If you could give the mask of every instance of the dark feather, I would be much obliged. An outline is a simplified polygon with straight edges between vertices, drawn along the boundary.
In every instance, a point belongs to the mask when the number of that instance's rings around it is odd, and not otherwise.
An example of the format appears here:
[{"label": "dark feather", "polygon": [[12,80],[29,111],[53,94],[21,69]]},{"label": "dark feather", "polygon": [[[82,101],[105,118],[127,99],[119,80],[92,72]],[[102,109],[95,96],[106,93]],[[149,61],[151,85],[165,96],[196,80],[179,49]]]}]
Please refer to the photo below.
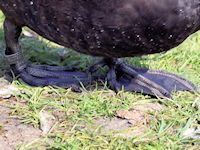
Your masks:
[{"label": "dark feather", "polygon": [[8,18],[20,26],[27,26],[42,36],[63,46],[71,48],[82,53],[96,56],[117,57],[128,57],[162,52],[170,49],[176,46],[182,42],[190,35],[199,29],[200,25],[200,0],[0,0],[0,9],[2,9],[7,18]]}]

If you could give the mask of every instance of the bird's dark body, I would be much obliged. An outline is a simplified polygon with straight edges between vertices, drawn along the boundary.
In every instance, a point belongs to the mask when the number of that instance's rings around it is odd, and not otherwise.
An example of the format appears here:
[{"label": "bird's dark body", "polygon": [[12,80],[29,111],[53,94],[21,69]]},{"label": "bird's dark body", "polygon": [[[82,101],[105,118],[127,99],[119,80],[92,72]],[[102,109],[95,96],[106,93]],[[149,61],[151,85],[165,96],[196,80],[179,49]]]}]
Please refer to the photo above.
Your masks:
[{"label": "bird's dark body", "polygon": [[95,56],[114,57],[128,57],[156,53],[166,51],[178,45],[190,35],[200,28],[200,0],[0,0],[0,7],[7,18],[19,26],[27,26],[42,36],[63,46],[71,48],[79,52]]}]

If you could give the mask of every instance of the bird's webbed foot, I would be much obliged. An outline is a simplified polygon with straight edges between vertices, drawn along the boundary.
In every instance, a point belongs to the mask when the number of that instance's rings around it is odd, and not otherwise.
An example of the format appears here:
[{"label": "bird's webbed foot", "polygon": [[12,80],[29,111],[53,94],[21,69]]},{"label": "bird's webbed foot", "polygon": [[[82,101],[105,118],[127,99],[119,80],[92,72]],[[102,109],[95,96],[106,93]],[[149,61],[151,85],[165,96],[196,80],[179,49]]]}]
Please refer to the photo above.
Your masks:
[{"label": "bird's webbed foot", "polygon": [[5,57],[7,61],[11,66],[12,70],[13,70],[15,75],[16,75],[26,83],[29,85],[34,86],[48,86],[48,85],[52,86],[56,86],[69,88],[69,87],[76,91],[78,91],[81,86],[81,84],[85,85],[89,84],[91,80],[90,75],[90,74],[84,72],[78,71],[77,71],[73,68],[71,68],[63,66],[57,66],[39,65],[35,65],[27,63],[26,62],[23,58],[22,54],[19,52],[17,53],[5,56]]},{"label": "bird's webbed foot", "polygon": [[117,92],[123,89],[126,91],[132,91],[139,92],[150,95],[160,97],[166,97],[171,98],[171,95],[173,91],[196,91],[196,87],[193,84],[178,76],[173,74],[161,71],[154,71],[147,69],[135,68],[129,65],[118,59],[105,59],[105,63],[109,66],[109,70],[107,76],[107,81],[111,88]]}]

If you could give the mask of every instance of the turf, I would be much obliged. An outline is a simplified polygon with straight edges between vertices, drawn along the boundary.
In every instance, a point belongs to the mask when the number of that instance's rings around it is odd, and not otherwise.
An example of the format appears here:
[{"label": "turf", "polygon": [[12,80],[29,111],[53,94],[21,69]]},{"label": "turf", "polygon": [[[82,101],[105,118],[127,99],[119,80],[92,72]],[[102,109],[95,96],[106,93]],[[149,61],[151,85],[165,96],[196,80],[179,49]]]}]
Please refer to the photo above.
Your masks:
[{"label": "turf", "polygon": [[[36,88],[30,87],[17,80],[12,83],[18,88],[24,91],[23,94],[15,94],[16,103],[12,107],[13,114],[17,115],[24,124],[30,124],[36,128],[39,128],[41,124],[41,117],[40,112],[45,111],[55,115],[58,120],[51,130],[44,136],[30,143],[26,143],[18,146],[17,150],[32,149],[56,149],[60,150],[69,149],[119,149],[158,150],[171,149],[175,150],[182,149],[189,149],[193,150],[200,149],[200,139],[183,136],[186,130],[200,127],[200,95],[197,93],[181,92],[173,94],[174,100],[162,99],[156,99],[140,94],[121,91],[117,94],[107,88],[106,83],[100,86],[96,85],[90,90],[83,89],[83,93],[77,93],[73,92],[69,89],[57,88],[52,87]],[[155,69],[166,70],[177,74],[191,81],[197,85],[200,85],[200,33],[195,33],[186,40],[183,44],[164,54],[159,54],[137,58],[131,58],[125,59],[131,64]],[[61,47],[40,37],[34,38],[29,38],[22,35],[21,42],[22,48],[27,59],[36,64],[65,65],[75,65],[83,70],[94,62],[94,58],[79,54],[69,49]],[[150,103],[160,104],[165,108],[158,113],[148,113],[152,120],[148,124],[144,133],[139,135],[134,135],[129,138],[118,136],[112,132],[101,132],[100,126],[95,126],[95,120],[102,117],[113,118],[118,110],[128,110],[139,104]],[[0,48],[1,52],[0,59],[0,69],[3,73],[5,69],[5,64],[3,58],[4,48],[2,24],[4,15],[0,14]]]}]

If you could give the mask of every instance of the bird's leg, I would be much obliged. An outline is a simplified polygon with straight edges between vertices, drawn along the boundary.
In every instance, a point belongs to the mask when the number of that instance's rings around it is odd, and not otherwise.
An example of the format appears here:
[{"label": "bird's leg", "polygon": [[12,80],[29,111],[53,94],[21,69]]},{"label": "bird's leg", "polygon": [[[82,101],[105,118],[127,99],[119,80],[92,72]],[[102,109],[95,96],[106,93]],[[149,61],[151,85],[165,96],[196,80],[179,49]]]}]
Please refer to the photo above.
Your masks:
[{"label": "bird's leg", "polygon": [[195,91],[196,87],[191,83],[182,78],[170,73],[165,72],[161,71],[154,71],[147,69],[135,68],[123,62],[122,60],[118,59],[106,58],[108,59],[104,59],[105,64],[107,64],[109,68],[109,70],[107,76],[107,81],[111,88],[117,92],[123,89],[126,91],[133,91],[160,97],[166,97],[171,98],[171,93],[174,91]]},{"label": "bird's leg", "polygon": [[18,75],[23,81],[30,85],[35,86],[41,86],[52,85],[66,87],[71,87],[77,90],[81,82],[84,86],[90,82],[90,76],[86,73],[73,70],[69,70],[68,67],[46,66],[48,65],[33,65],[26,62],[23,56],[18,40],[22,29],[9,20],[5,18],[4,26],[5,36],[6,46],[5,57],[7,61],[14,73]]},{"label": "bird's leg", "polygon": [[19,72],[23,70],[26,66],[25,60],[24,59],[22,55],[22,53],[20,47],[18,43],[18,39],[21,33],[22,29],[21,27],[16,26],[11,22],[9,20],[5,19],[4,24],[5,41],[6,43],[5,57],[8,64],[11,65],[11,68],[14,69],[15,72]]}]

